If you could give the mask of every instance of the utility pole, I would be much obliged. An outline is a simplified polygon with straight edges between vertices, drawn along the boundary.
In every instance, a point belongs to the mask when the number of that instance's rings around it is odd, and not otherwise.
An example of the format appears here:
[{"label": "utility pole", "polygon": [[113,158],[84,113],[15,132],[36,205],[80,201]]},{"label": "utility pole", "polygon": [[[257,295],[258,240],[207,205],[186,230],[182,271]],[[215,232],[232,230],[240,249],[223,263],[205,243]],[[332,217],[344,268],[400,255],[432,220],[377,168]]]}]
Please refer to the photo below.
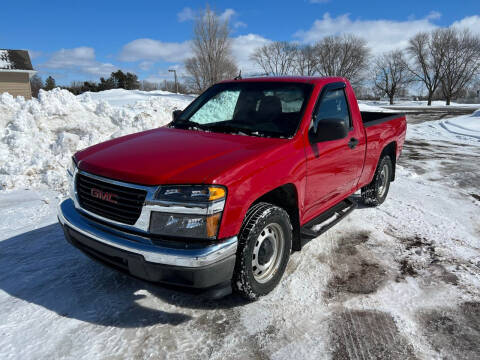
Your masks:
[{"label": "utility pole", "polygon": [[176,92],[177,93],[179,92],[178,85],[177,74],[175,69],[170,69],[167,71],[172,72],[174,73],[175,84]]}]

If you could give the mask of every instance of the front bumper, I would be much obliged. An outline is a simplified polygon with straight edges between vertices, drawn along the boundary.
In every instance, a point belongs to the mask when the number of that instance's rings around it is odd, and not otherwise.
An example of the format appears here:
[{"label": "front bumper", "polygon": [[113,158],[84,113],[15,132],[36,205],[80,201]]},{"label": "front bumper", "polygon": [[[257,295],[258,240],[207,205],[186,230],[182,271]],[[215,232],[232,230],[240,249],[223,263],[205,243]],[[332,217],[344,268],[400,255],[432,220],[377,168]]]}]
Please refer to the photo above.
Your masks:
[{"label": "front bumper", "polygon": [[74,203],[70,198],[60,203],[58,210],[59,221],[64,230],[66,238],[70,243],[89,256],[107,265],[145,280],[197,288],[208,288],[230,281],[233,273],[237,243],[237,237],[228,238],[213,245],[200,247],[182,248],[164,247],[152,244],[147,237],[124,232],[91,220],[80,213],[75,207]]}]

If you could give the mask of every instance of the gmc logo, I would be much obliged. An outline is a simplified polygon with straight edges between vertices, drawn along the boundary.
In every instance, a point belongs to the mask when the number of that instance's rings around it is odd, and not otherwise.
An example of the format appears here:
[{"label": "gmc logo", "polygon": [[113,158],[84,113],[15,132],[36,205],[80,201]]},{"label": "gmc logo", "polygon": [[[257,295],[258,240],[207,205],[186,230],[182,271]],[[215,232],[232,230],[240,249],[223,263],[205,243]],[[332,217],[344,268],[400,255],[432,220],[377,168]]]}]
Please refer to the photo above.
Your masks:
[{"label": "gmc logo", "polygon": [[111,193],[102,191],[102,190],[94,188],[91,188],[91,189],[90,193],[92,197],[105,201],[112,203],[117,204],[117,201],[115,200],[118,196],[118,195]]}]

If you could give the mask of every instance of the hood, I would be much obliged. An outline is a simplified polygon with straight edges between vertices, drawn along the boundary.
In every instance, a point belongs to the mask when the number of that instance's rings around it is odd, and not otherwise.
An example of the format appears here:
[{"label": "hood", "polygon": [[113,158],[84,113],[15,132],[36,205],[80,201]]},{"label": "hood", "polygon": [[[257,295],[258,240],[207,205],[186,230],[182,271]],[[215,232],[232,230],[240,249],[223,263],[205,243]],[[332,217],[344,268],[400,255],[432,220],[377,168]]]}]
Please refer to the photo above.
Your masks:
[{"label": "hood", "polygon": [[117,180],[145,185],[215,183],[218,176],[235,167],[240,167],[244,164],[288,141],[280,139],[256,137],[167,128],[163,127],[114,139],[88,148],[77,153],[75,157],[81,170]]}]

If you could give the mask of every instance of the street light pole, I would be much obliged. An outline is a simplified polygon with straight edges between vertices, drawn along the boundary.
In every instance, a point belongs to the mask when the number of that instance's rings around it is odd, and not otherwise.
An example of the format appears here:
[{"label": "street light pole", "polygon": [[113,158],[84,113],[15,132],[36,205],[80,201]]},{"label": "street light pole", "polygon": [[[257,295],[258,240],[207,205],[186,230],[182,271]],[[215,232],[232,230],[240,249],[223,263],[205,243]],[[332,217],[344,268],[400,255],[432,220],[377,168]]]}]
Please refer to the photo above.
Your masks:
[{"label": "street light pole", "polygon": [[176,92],[177,93],[179,92],[178,85],[177,74],[175,69],[170,69],[167,71],[172,72],[174,73],[175,84]]}]

